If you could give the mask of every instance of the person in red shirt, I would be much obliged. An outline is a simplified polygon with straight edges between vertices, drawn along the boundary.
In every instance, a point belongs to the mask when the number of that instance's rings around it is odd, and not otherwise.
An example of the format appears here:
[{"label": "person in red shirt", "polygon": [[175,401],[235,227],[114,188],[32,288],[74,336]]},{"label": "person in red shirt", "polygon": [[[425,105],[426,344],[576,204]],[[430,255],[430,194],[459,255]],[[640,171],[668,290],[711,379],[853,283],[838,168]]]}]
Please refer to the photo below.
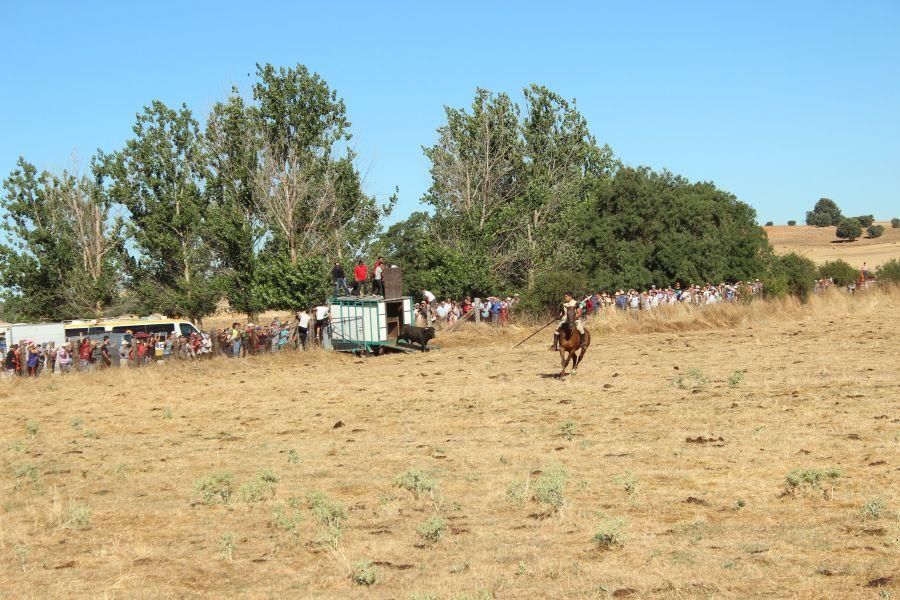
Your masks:
[{"label": "person in red shirt", "polygon": [[82,339],[79,348],[80,367],[82,371],[86,371],[90,370],[92,363],[93,346],[90,339]]},{"label": "person in red shirt", "polygon": [[364,260],[360,258],[357,265],[354,269],[354,277],[355,279],[354,288],[357,295],[368,295],[368,268]]}]

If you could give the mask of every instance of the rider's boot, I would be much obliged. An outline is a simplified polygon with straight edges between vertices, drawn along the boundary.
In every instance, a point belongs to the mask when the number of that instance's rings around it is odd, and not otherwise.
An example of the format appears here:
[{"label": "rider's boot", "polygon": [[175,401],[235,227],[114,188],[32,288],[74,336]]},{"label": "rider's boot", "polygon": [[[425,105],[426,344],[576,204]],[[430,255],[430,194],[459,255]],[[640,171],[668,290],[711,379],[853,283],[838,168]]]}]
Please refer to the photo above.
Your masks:
[{"label": "rider's boot", "polygon": [[553,342],[550,348],[551,351],[557,351],[558,349],[559,333],[558,331],[554,333],[554,335]]}]

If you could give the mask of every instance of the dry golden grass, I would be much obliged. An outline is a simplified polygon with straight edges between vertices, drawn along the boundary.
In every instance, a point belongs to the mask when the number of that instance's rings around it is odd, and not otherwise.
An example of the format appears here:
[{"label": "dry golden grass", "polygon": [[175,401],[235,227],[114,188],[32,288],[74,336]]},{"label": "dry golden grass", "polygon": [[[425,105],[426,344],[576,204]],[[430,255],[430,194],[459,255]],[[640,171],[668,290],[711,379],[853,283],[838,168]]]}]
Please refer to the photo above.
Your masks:
[{"label": "dry golden grass", "polygon": [[851,242],[840,240],[835,235],[836,227],[788,226],[773,226],[764,228],[775,251],[780,254],[795,252],[807,256],[818,264],[841,259],[858,268],[866,261],[871,269],[895,258],[900,258],[900,229],[892,229],[889,221],[876,223],[885,227],[884,234],[880,238],[871,239],[864,237]]},{"label": "dry golden grass", "polygon": [[[571,598],[644,597],[675,598],[886,598],[900,594],[900,451],[900,379],[897,368],[900,297],[881,292],[852,298],[836,294],[808,305],[758,304],[629,319],[620,315],[593,324],[595,339],[578,376],[557,381],[558,356],[545,350],[550,338],[542,334],[515,351],[510,349],[528,330],[466,327],[438,336],[439,352],[362,359],[318,352],[175,365],[9,383],[0,390],[0,595],[7,597],[174,597]],[[222,470],[234,475],[230,502],[205,505],[196,480]],[[835,481],[786,495],[786,476],[794,469],[841,469]],[[561,498],[538,480],[562,464],[569,476]],[[346,508],[346,518],[319,501],[318,522],[307,497],[318,491]],[[397,476],[418,468],[437,485],[410,476],[419,494],[397,486]],[[864,518],[861,507],[875,497],[883,502],[880,519]],[[238,489],[268,468],[278,478],[273,490],[262,477],[255,488]],[[532,500],[536,493],[560,508]]]}]

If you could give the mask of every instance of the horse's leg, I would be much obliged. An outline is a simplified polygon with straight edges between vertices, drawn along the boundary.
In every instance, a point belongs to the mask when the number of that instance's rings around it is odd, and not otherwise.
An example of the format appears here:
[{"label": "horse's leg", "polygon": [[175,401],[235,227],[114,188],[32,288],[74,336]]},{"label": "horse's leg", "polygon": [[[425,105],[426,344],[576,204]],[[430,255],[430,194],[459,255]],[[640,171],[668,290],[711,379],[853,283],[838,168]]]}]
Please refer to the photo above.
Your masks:
[{"label": "horse's leg", "polygon": [[565,371],[568,364],[568,359],[566,356],[566,351],[561,345],[559,349],[561,364],[561,371],[559,377],[561,378],[565,376]]},{"label": "horse's leg", "polygon": [[585,347],[586,348],[582,348],[575,361],[572,374],[574,375],[584,356],[586,352],[587,348]]}]

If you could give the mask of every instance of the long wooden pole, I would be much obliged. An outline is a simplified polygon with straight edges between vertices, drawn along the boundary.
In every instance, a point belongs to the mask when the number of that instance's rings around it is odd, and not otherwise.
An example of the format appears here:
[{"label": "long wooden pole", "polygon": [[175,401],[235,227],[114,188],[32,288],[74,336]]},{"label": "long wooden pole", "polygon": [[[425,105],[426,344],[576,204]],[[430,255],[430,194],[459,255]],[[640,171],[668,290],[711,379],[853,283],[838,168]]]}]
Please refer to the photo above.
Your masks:
[{"label": "long wooden pole", "polygon": [[545,329],[550,325],[558,319],[553,317],[549,322],[527,337],[512,347],[514,349],[518,347]]}]

